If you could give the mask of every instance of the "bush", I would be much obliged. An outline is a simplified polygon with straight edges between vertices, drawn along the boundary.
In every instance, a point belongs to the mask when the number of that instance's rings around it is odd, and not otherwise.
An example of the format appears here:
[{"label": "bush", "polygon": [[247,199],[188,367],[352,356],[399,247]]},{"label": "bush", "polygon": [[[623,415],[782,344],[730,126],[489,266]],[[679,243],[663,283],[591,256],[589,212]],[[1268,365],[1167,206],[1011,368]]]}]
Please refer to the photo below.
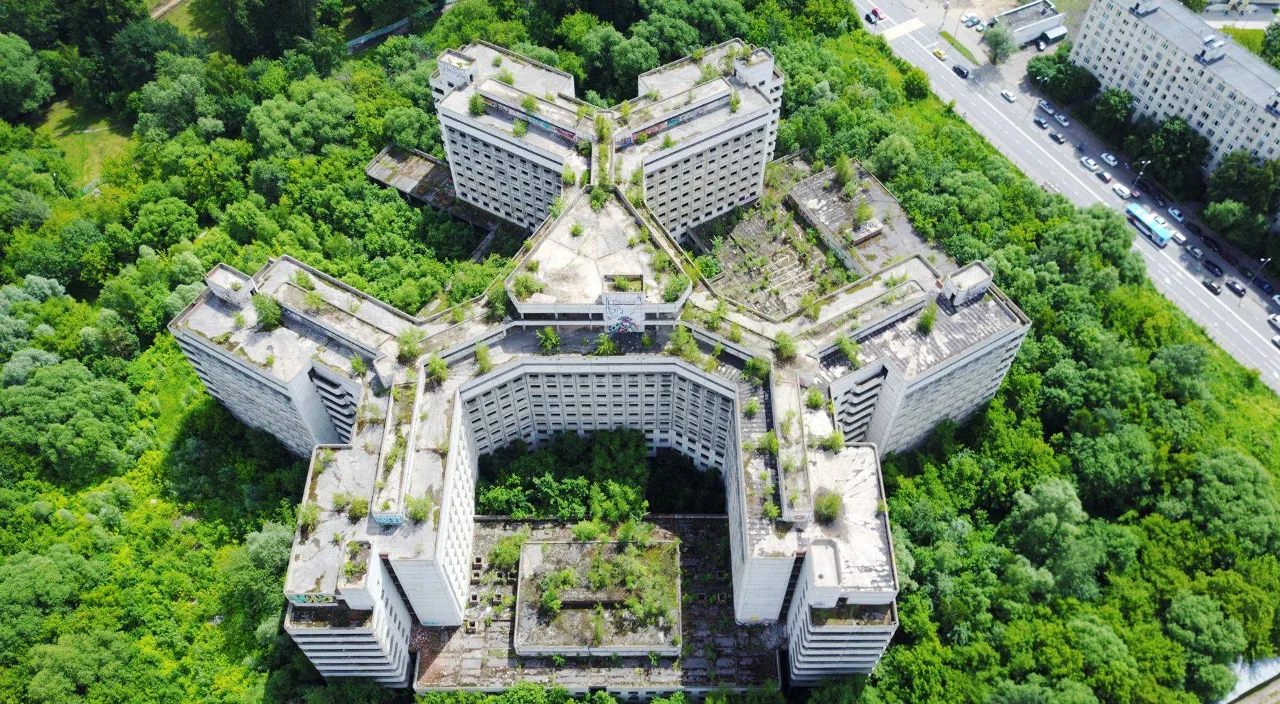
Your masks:
[{"label": "bush", "polygon": [[368,516],[369,512],[369,499],[361,497],[353,499],[350,504],[347,511],[348,518],[353,522],[357,522]]},{"label": "bush", "polygon": [[818,441],[818,445],[829,452],[836,453],[840,452],[845,447],[845,440],[841,430],[837,428],[829,435],[822,438]]},{"label": "bush", "polygon": [[264,294],[254,294],[251,299],[257,315],[257,324],[259,329],[265,331],[273,330],[279,327],[282,321],[282,309],[279,303],[273,298]]},{"label": "bush", "polygon": [[415,361],[422,353],[421,345],[425,338],[425,333],[419,328],[406,328],[397,337],[397,360],[402,364],[408,365]]},{"label": "bush", "polygon": [[590,204],[593,211],[599,211],[604,207],[609,197],[609,191],[603,187],[597,186],[592,189],[590,196]]},{"label": "bush", "polygon": [[441,384],[447,379],[448,373],[448,365],[443,359],[432,353],[426,365],[426,370],[429,378],[436,384]]},{"label": "bush", "polygon": [[837,336],[836,343],[840,351],[846,358],[852,367],[856,369],[858,366],[858,358],[859,346],[857,342],[842,334]]},{"label": "bush", "polygon": [[298,509],[298,524],[304,536],[310,534],[318,524],[320,515],[320,507],[313,502],[308,501],[300,505]]},{"label": "bush", "polygon": [[750,419],[754,418],[760,411],[760,403],[758,399],[752,396],[747,402],[744,407],[744,415]]},{"label": "bush", "polygon": [[838,519],[842,508],[842,499],[840,495],[833,492],[826,492],[819,495],[814,503],[814,514],[816,519],[823,524],[829,524]]},{"label": "bush", "polygon": [[926,335],[930,334],[936,321],[938,307],[936,301],[931,301],[923,310],[917,323],[917,331],[921,334]]},{"label": "bush", "polygon": [[597,336],[594,349],[590,354],[593,356],[613,356],[621,353],[619,346],[609,333],[602,332]]},{"label": "bush", "polygon": [[539,341],[539,345],[543,354],[551,355],[556,353],[560,350],[561,344],[561,339],[555,329],[547,325],[536,333]]},{"label": "bush", "polygon": [[507,570],[512,569],[518,564],[521,550],[528,538],[528,533],[522,532],[503,537],[494,544],[490,551],[489,558],[490,564],[494,569]]},{"label": "bush", "polygon": [[482,116],[486,111],[486,104],[483,96],[476,92],[471,95],[468,102],[469,113],[474,116]]},{"label": "bush", "polygon": [[543,290],[543,286],[530,274],[521,273],[515,276],[512,282],[512,291],[515,295],[517,300],[524,301],[534,294]]},{"label": "bush", "polygon": [[784,361],[794,360],[796,356],[797,352],[794,340],[786,332],[779,332],[775,339],[775,354],[779,360]]},{"label": "bush", "polygon": [[405,502],[406,516],[416,523],[421,523],[429,519],[434,508],[434,500],[430,494],[425,494],[421,497],[407,496]]},{"label": "bush", "polygon": [[754,379],[760,383],[764,383],[767,379],[771,371],[771,366],[768,360],[761,357],[754,357],[744,365],[744,374]]},{"label": "bush", "polygon": [[668,278],[664,284],[663,293],[663,301],[670,303],[676,302],[684,293],[690,284],[688,277],[682,274],[678,274]]},{"label": "bush", "polygon": [[477,344],[474,349],[474,353],[478,368],[479,374],[485,374],[492,370],[493,364],[490,357],[489,348],[483,344]]},{"label": "bush", "polygon": [[804,400],[805,406],[811,410],[817,410],[823,407],[825,401],[825,397],[821,390],[816,386],[811,386],[806,393]]}]

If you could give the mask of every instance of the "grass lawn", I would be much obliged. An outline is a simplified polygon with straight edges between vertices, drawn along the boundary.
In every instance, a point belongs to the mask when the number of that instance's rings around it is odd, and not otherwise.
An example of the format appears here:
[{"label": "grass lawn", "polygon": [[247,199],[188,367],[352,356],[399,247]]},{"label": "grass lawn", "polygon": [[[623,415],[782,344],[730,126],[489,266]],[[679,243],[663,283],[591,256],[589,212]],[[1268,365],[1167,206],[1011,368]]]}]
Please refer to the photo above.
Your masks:
[{"label": "grass lawn", "polygon": [[1265,34],[1265,30],[1261,29],[1248,29],[1229,27],[1223,27],[1222,31],[1230,36],[1240,45],[1256,55],[1261,55],[1262,51],[1262,45]]},{"label": "grass lawn", "polygon": [[[187,0],[170,11],[163,19],[174,24],[184,33],[204,39],[213,51],[229,52],[229,46],[223,30],[221,9],[217,0]],[[157,5],[165,0],[155,0]]]},{"label": "grass lawn", "polygon": [[939,35],[976,66],[983,63],[965,46],[949,33],[943,30]]},{"label": "grass lawn", "polygon": [[108,113],[81,107],[69,100],[59,100],[50,105],[43,123],[36,128],[52,135],[58,146],[66,152],[68,161],[75,172],[76,185],[83,186],[98,178],[107,160],[124,152],[128,145],[132,130],[131,126],[122,122],[110,123]]}]

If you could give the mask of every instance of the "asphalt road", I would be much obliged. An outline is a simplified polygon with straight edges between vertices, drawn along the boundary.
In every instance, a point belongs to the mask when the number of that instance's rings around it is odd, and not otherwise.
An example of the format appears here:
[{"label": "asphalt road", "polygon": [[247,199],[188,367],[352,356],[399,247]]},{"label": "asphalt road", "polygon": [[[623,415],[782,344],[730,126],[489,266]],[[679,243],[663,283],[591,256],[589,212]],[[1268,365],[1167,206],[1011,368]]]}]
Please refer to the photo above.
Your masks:
[{"label": "asphalt road", "polygon": [[[922,69],[930,78],[933,91],[944,101],[954,100],[959,113],[1029,177],[1083,207],[1100,203],[1121,212],[1127,203],[1078,161],[1085,153],[1097,161],[1103,147],[1083,128],[1073,123],[1068,129],[1049,119],[1050,129],[1039,129],[1032,121],[1036,115],[1049,116],[1037,108],[1038,98],[1026,93],[1018,83],[1006,83],[994,66],[975,67],[937,34],[937,27],[926,26],[904,0],[852,0],[862,16],[877,6],[887,17],[868,30],[883,35],[900,57]],[[1224,287],[1220,296],[1214,296],[1200,282],[1211,274],[1173,242],[1162,250],[1135,234],[1134,247],[1144,257],[1152,284],[1193,320],[1205,327],[1211,337],[1244,366],[1258,370],[1266,384],[1280,393],[1280,350],[1269,340],[1279,332],[1270,328],[1266,315],[1277,312],[1256,288],[1240,299]],[[1226,277],[1214,277],[1221,283],[1242,276],[1202,245],[1199,239],[1187,233],[1190,244],[1200,245],[1207,257],[1224,265]],[[1131,187],[1137,175],[1122,167],[1104,167],[1121,183]],[[962,79],[953,73],[952,66],[958,64],[970,69],[970,79]],[[1048,138],[1049,130],[1061,132],[1068,142],[1060,146]],[[1007,88],[1017,96],[1012,105],[999,95]],[[931,53],[937,48],[946,52],[947,60],[940,60]],[[1086,153],[1076,148],[1078,143],[1086,143]],[[954,24],[955,17],[948,17],[947,26]]]}]

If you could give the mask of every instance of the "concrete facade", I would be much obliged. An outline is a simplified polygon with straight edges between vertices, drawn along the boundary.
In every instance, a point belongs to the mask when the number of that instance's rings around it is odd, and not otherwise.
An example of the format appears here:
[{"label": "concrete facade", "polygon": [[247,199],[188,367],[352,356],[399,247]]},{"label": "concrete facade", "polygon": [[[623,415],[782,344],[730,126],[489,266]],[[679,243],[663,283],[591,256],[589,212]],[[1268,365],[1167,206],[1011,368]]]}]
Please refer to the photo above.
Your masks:
[{"label": "concrete facade", "polygon": [[1205,169],[1211,171],[1226,154],[1240,149],[1266,161],[1280,155],[1280,72],[1212,27],[1182,4],[1171,0],[1105,0],[1091,4],[1069,58],[1075,63],[1092,71],[1103,87],[1128,90],[1134,97],[1134,117],[1147,116],[1157,121],[1177,116],[1184,118],[1190,126],[1208,139],[1210,147]]}]

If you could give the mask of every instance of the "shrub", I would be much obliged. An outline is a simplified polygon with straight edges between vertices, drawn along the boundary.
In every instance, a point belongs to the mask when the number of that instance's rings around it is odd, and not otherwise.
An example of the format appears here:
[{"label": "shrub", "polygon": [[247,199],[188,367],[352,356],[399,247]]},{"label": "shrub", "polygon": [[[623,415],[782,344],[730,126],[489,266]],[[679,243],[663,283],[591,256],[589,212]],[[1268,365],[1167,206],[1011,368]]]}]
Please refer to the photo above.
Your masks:
[{"label": "shrub", "polygon": [[840,495],[833,492],[826,492],[819,495],[814,503],[814,513],[815,517],[820,523],[829,524],[838,519],[842,506],[842,499]]},{"label": "shrub", "polygon": [[660,148],[665,150],[666,149],[673,147],[676,143],[672,138],[670,134],[664,134],[662,144],[661,142]]},{"label": "shrub", "polygon": [[843,335],[837,336],[836,342],[837,346],[847,359],[854,369],[858,368],[858,363],[857,358],[859,350],[859,346],[857,342]]},{"label": "shrub", "polygon": [[368,498],[354,498],[350,504],[347,511],[348,518],[354,522],[361,520],[369,515],[369,503]]},{"label": "shrub", "polygon": [[310,534],[318,524],[320,515],[320,509],[318,505],[313,502],[306,502],[299,506],[298,513],[298,523],[301,530],[304,535]]},{"label": "shrub", "polygon": [[368,366],[364,359],[357,354],[352,356],[350,360],[351,368],[354,375],[363,376],[368,370]]},{"label": "shrub", "polygon": [[593,356],[612,356],[620,354],[620,348],[614,339],[607,333],[602,332],[597,336],[595,347],[590,354]]},{"label": "shrub", "polygon": [[315,283],[311,276],[306,272],[300,269],[296,270],[292,278],[292,282],[297,286],[307,291],[315,291]]},{"label": "shrub", "polygon": [[571,226],[570,231],[571,236],[576,238],[582,236],[584,233],[584,228],[580,222],[575,221]]},{"label": "shrub", "polygon": [[496,542],[490,550],[489,559],[490,563],[493,568],[504,570],[514,568],[519,562],[521,548],[528,539],[528,533],[521,532],[503,537]]},{"label": "shrub", "polygon": [[443,359],[434,354],[432,354],[427,363],[426,368],[429,378],[437,384],[441,384],[447,379],[448,373],[448,365]]},{"label": "shrub", "polygon": [[836,183],[843,186],[849,183],[853,180],[855,173],[852,163],[848,156],[842,154],[837,157],[834,167],[835,172],[834,175]]},{"label": "shrub", "polygon": [[257,326],[264,331],[274,330],[280,326],[282,319],[282,309],[279,303],[272,297],[262,294],[254,294],[251,299],[257,315]]},{"label": "shrub", "polygon": [[806,407],[812,410],[817,410],[823,407],[825,398],[821,390],[816,386],[811,386],[806,393],[804,401]]},{"label": "shrub", "polygon": [[484,114],[486,110],[486,104],[484,98],[477,91],[470,96],[468,103],[468,107],[469,111],[472,116],[480,116]]},{"label": "shrub", "polygon": [[416,523],[421,523],[426,521],[430,517],[434,507],[434,500],[430,494],[425,494],[421,497],[407,496],[405,502],[406,516]]},{"label": "shrub", "polygon": [[743,335],[741,327],[737,322],[731,322],[729,334],[730,340],[736,343],[741,343],[743,339]]},{"label": "shrub", "polygon": [[512,291],[515,295],[517,299],[522,301],[527,299],[534,294],[543,290],[543,286],[532,276],[528,274],[522,273],[514,277],[512,284]]},{"label": "shrub", "polygon": [[504,68],[495,76],[496,79],[511,86],[514,80],[513,74],[509,70]]},{"label": "shrub", "polygon": [[765,455],[777,456],[779,449],[779,443],[774,431],[770,430],[760,437],[756,445],[757,451]]},{"label": "shrub", "polygon": [[319,313],[324,307],[326,303],[323,297],[318,292],[310,291],[304,294],[303,301],[303,307],[306,312],[313,315]]},{"label": "shrub", "polygon": [[593,541],[603,535],[608,535],[608,528],[601,522],[593,520],[585,520],[577,523],[571,529],[575,540],[584,542]]},{"label": "shrub", "polygon": [[820,439],[818,443],[821,448],[833,453],[838,453],[844,448],[845,442],[843,434],[841,430],[837,427],[831,434]]},{"label": "shrub", "polygon": [[570,186],[574,185],[577,180],[576,176],[572,168],[566,165],[562,173],[562,181],[565,185]]},{"label": "shrub", "polygon": [[402,364],[409,364],[416,360],[422,353],[421,346],[426,334],[418,328],[406,328],[397,338],[397,360]]},{"label": "shrub", "polygon": [[931,301],[922,312],[917,324],[917,331],[924,335],[930,334],[934,326],[936,319],[938,307],[936,302]]},{"label": "shrub", "polygon": [[760,403],[758,399],[753,397],[746,402],[744,409],[744,414],[748,419],[753,418],[760,412]]},{"label": "shrub", "polygon": [[488,347],[483,344],[477,344],[474,350],[475,358],[478,366],[479,374],[485,374],[492,370],[493,366],[490,356]]},{"label": "shrub", "polygon": [[540,347],[543,354],[554,354],[559,351],[561,344],[561,340],[554,328],[547,326],[537,332]]},{"label": "shrub", "polygon": [[533,114],[538,112],[538,104],[536,98],[531,95],[526,95],[521,102],[522,109],[527,113]]},{"label": "shrub", "polygon": [[333,510],[341,512],[346,510],[350,506],[353,497],[347,492],[340,492],[335,493],[332,498],[332,506]]},{"label": "shrub", "polygon": [[609,191],[603,187],[597,186],[592,189],[590,196],[590,204],[593,211],[599,211],[603,208],[609,197]]},{"label": "shrub", "polygon": [[722,270],[722,266],[718,259],[708,255],[701,255],[694,260],[701,276],[705,279],[711,279],[718,275]]},{"label": "shrub", "polygon": [[668,278],[663,289],[663,299],[665,302],[672,303],[678,300],[690,284],[689,278],[682,274],[678,274]]},{"label": "shrub", "polygon": [[768,378],[771,370],[771,366],[768,360],[761,357],[754,357],[748,361],[744,367],[744,373],[762,383]]},{"label": "shrub", "polygon": [[730,97],[729,106],[731,113],[735,113],[739,110],[741,101],[740,94],[735,90],[731,92]]},{"label": "shrub", "polygon": [[775,339],[775,353],[778,359],[782,361],[789,361],[795,359],[797,353],[794,340],[786,332],[779,332]]},{"label": "shrub", "polygon": [[525,120],[515,119],[512,124],[512,132],[515,137],[522,137],[527,134],[528,124]]},{"label": "shrub", "polygon": [[780,516],[780,512],[779,508],[772,499],[767,499],[763,506],[763,513],[766,518],[770,520],[777,520]]}]

